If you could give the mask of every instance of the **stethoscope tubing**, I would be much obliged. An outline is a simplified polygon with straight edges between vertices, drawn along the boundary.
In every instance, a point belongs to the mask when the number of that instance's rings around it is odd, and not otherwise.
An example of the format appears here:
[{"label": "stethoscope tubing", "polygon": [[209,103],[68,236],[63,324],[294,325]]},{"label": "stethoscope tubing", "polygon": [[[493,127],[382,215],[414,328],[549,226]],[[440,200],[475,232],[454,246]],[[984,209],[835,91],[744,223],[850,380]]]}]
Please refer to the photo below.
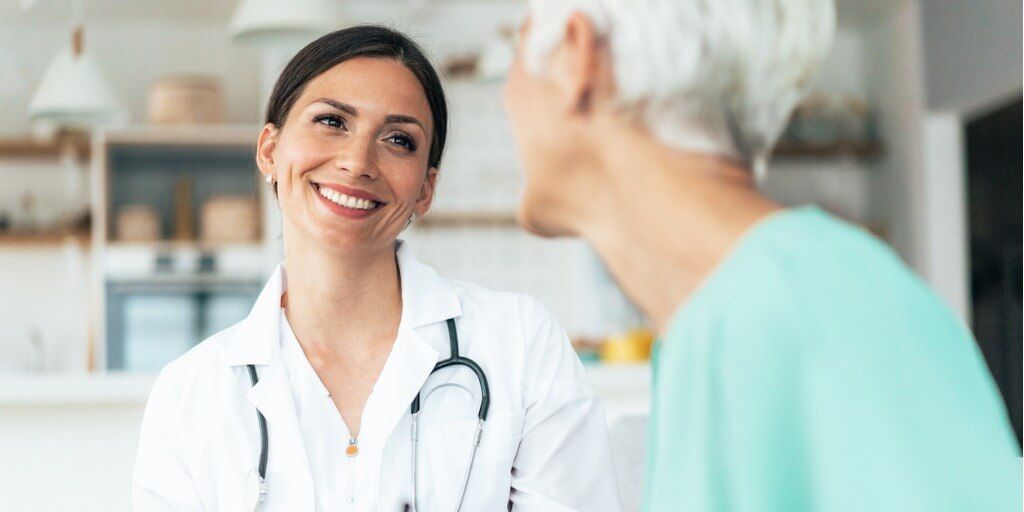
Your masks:
[{"label": "stethoscope tubing", "polygon": [[[450,357],[437,363],[430,374],[449,367],[464,366],[470,369],[476,376],[480,387],[481,401],[477,416],[478,420],[474,436],[470,462],[465,475],[457,510],[461,510],[475,458],[482,436],[483,426],[487,419],[490,405],[489,385],[485,373],[477,363],[468,357],[462,357],[459,353],[459,343],[454,319],[447,319],[450,347]],[[266,471],[269,454],[269,441],[266,417],[257,409],[261,448],[258,467],[259,483],[259,502],[264,501],[267,495]],[[421,407],[421,397],[418,391],[410,406],[412,433],[412,477],[414,510],[418,509],[416,501],[417,497],[416,481],[417,477],[418,417]],[[259,381],[255,366],[250,363],[247,367],[252,387],[256,385]]]},{"label": "stethoscope tubing", "polygon": [[[266,419],[262,412],[256,409],[261,441],[261,449],[258,467],[258,473],[260,482],[259,501],[263,501],[267,494],[266,473],[269,451],[269,443]],[[247,366],[251,384],[254,387],[259,381],[257,373],[254,365],[250,364]]]}]

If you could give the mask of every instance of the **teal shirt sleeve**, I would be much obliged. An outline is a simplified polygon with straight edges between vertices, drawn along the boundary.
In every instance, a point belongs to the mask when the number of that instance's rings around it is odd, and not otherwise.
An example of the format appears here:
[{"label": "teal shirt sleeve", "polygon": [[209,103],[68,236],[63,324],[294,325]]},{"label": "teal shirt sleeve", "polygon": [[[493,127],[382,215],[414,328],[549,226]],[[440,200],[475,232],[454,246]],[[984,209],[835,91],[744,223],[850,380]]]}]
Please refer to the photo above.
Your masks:
[{"label": "teal shirt sleeve", "polygon": [[890,251],[870,236],[812,209],[780,213],[752,230],[677,316],[657,349],[653,412],[650,426],[645,511],[919,511],[968,510],[1005,511],[1021,509],[1020,452],[991,377],[969,332]]}]

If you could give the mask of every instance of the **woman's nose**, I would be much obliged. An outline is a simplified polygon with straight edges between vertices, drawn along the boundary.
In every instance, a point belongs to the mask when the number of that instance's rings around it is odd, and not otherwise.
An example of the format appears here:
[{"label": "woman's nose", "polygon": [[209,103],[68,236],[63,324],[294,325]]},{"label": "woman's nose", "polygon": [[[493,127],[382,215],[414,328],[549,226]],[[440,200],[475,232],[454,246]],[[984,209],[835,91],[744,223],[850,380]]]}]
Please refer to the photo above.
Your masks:
[{"label": "woman's nose", "polygon": [[348,144],[341,145],[334,160],[334,164],[337,169],[347,173],[356,178],[363,177],[375,180],[379,175],[375,159],[375,140],[371,137],[351,137]]}]

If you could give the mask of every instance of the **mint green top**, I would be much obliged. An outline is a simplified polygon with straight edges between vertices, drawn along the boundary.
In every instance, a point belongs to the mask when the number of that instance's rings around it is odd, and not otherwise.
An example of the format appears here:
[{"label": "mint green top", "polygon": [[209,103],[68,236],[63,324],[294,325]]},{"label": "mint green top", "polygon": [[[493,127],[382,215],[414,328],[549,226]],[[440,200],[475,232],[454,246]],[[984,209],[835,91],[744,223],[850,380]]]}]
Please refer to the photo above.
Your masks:
[{"label": "mint green top", "polygon": [[888,248],[865,231],[838,221],[813,206],[776,213],[753,228],[677,314],[657,347],[644,509],[653,512],[747,511],[1021,511],[1020,451],[996,388],[969,330]]}]

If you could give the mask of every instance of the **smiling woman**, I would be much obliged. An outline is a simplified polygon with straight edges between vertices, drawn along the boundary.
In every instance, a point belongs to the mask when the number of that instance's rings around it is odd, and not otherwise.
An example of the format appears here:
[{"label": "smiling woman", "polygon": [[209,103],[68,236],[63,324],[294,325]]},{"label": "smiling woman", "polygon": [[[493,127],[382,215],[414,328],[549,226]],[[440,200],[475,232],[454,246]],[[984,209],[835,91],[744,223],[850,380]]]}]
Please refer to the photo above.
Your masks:
[{"label": "smiling woman", "polygon": [[164,369],[154,385],[145,412],[134,481],[134,500],[138,510],[424,510],[620,510],[603,410],[563,330],[538,303],[522,295],[496,292],[445,279],[419,261],[397,237],[413,216],[425,215],[432,202],[447,129],[447,106],[438,76],[419,48],[402,34],[381,27],[359,26],[328,34],[301,50],[285,68],[273,92],[257,148],[256,162],[265,181],[274,188],[282,212],[285,261],[270,279],[246,320],[208,339]]},{"label": "smiling woman", "polygon": [[[364,27],[345,37],[325,38],[308,46],[289,63],[275,87],[267,109],[266,127],[260,137],[258,163],[274,188],[287,219],[304,224],[302,232],[339,250],[389,247],[413,215],[423,215],[430,205],[447,132],[447,105],[439,78],[425,57],[409,40],[385,28]],[[357,230],[328,219],[332,216],[351,219],[372,219]],[[361,186],[354,180],[337,179],[339,169],[351,177],[366,177],[373,186]],[[287,162],[284,173],[272,170],[278,160]],[[312,204],[320,204],[319,208],[302,212]],[[388,169],[387,176],[381,176],[380,169]],[[337,243],[339,238],[349,237],[349,241]]]}]

